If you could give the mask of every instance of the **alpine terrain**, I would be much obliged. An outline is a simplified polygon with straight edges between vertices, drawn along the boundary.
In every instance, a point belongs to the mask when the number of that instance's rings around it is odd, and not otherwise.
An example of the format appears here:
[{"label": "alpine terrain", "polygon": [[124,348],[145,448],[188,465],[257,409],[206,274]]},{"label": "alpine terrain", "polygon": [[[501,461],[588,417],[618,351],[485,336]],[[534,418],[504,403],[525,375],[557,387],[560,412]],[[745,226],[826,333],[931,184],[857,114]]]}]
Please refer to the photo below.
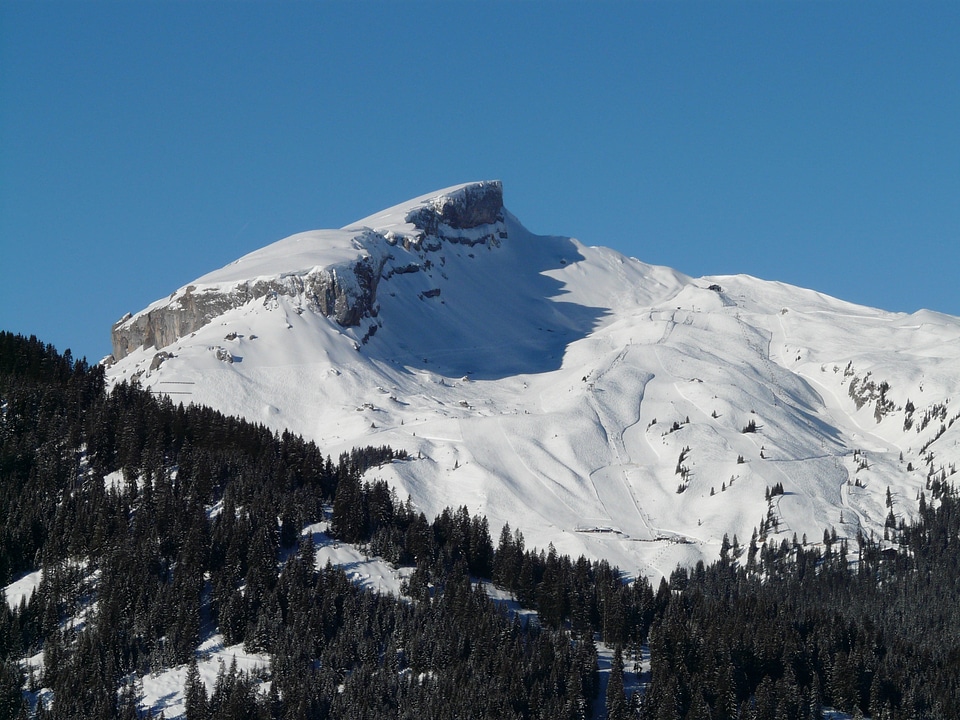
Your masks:
[{"label": "alpine terrain", "polygon": [[108,382],[138,379],[142,387],[178,402],[201,404],[313,440],[332,456],[362,446],[390,446],[410,459],[370,470],[431,518],[450,506],[488,517],[494,537],[504,523],[522,530],[528,545],[606,560],[630,572],[653,578],[719,555],[724,539],[745,543],[755,530],[774,539],[875,536],[917,514],[921,492],[955,474],[960,447],[960,319],[928,311],[906,315],[858,306],[809,290],[741,275],[694,278],[567,237],[536,236],[504,207],[501,183],[494,181],[460,185],[411,200],[338,230],[313,230],[282,239],[196,280],[114,325]]}]

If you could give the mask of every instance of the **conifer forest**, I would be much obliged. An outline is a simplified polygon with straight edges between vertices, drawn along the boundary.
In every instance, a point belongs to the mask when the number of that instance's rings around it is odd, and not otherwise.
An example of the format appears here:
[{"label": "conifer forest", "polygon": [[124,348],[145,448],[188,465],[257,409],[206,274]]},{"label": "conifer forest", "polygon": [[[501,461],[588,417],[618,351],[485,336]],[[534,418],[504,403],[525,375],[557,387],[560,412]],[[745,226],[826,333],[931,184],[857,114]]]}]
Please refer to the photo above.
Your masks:
[{"label": "conifer forest", "polygon": [[[376,477],[376,467],[409,460],[389,447],[360,447],[332,459],[311,442],[202,407],[179,405],[130,383],[107,387],[102,369],[32,338],[0,332],[0,587],[42,569],[37,590],[17,605],[0,598],[0,719],[129,719],[155,716],[142,701],[139,679],[166,668],[186,666],[184,695],[186,720],[537,718],[564,720],[598,717],[655,720],[816,720],[830,708],[857,717],[896,720],[960,718],[960,498],[950,483],[933,478],[922,495],[916,521],[892,522],[887,537],[773,539],[762,526],[751,538],[730,538],[714,562],[678,569],[655,585],[603,562],[527,546],[519,528],[495,528],[462,506],[429,518]],[[333,537],[410,570],[400,595],[358,588],[340,566],[319,563],[307,525],[326,522]],[[212,633],[270,659],[257,674],[225,666],[210,688],[198,676],[198,646]],[[603,693],[598,670],[598,642],[613,650],[613,664]],[[489,596],[491,586],[512,595],[524,612]],[[625,690],[623,675],[636,664],[641,683]]]}]

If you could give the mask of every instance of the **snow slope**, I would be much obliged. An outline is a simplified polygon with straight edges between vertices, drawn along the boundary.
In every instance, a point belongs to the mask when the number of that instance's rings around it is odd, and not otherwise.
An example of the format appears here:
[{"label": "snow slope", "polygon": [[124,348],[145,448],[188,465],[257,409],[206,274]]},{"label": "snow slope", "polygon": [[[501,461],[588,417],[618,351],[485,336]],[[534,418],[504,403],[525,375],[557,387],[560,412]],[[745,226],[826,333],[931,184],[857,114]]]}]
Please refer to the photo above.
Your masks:
[{"label": "snow slope", "polygon": [[[681,564],[716,558],[724,533],[744,544],[764,517],[776,518],[778,534],[819,540],[831,528],[841,537],[883,532],[889,486],[895,517],[911,516],[929,479],[951,474],[959,458],[960,319],[926,311],[905,315],[857,306],[804,289],[743,276],[693,278],[572,239],[534,235],[505,209],[471,208],[472,192],[489,184],[466,184],[414,199],[342,229],[307,232],[274,243],[200,279],[150,307],[156,310],[200,291],[234,298],[197,328],[163,347],[137,348],[107,369],[112,381],[137,377],[143,385],[176,401],[201,403],[309,437],[333,455],[357,445],[386,444],[409,451],[415,460],[375,471],[432,516],[448,505],[486,514],[495,535],[503,522],[522,529],[530,547],[553,543],[560,552],[606,558],[629,572],[656,577]],[[360,260],[379,270],[374,301],[355,325],[341,324],[300,284],[287,282],[325,269],[349,290],[351,268]],[[767,503],[765,491],[779,482],[786,492]],[[238,288],[273,288],[248,300]],[[753,420],[758,432],[742,432]]]}]

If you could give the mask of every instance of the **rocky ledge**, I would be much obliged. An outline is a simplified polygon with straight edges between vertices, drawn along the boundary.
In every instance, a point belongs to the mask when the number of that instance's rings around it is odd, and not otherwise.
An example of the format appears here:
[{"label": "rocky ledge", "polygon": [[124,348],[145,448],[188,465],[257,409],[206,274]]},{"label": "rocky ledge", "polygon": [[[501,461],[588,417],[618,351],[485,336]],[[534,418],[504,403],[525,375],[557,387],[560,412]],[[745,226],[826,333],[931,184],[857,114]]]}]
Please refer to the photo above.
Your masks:
[{"label": "rocky ledge", "polygon": [[202,327],[227,311],[261,298],[267,303],[278,294],[301,298],[307,307],[335,320],[344,327],[358,325],[363,317],[375,314],[376,288],[383,262],[366,256],[352,264],[316,269],[301,275],[290,275],[279,278],[238,283],[228,291],[217,288],[198,288],[191,284],[173,295],[168,302],[135,315],[127,315],[113,326],[111,336],[114,360],[119,360],[141,347],[163,348]]},{"label": "rocky ledge", "polygon": [[421,231],[420,238],[432,238],[472,245],[482,243],[495,242],[505,236],[502,185],[500,181],[489,181],[467,185],[452,193],[442,195],[410,211],[406,219]]},{"label": "rocky ledge", "polygon": [[[358,232],[357,245],[368,252],[359,251],[356,261],[301,271],[294,269],[275,278],[259,278],[237,283],[229,288],[189,285],[172,294],[165,303],[157,303],[135,315],[127,314],[113,326],[111,335],[114,360],[119,360],[141,347],[164,348],[204,326],[227,311],[261,298],[266,302],[278,294],[301,298],[306,307],[334,320],[343,327],[358,326],[363,318],[377,316],[377,290],[386,262],[393,259],[398,237],[368,228]],[[403,237],[403,248],[422,252],[440,249],[443,242],[498,245],[506,236],[502,190],[499,180],[471,184],[438,196],[411,209],[405,219],[416,228],[413,236]],[[412,272],[418,264],[409,262],[396,272]]]}]

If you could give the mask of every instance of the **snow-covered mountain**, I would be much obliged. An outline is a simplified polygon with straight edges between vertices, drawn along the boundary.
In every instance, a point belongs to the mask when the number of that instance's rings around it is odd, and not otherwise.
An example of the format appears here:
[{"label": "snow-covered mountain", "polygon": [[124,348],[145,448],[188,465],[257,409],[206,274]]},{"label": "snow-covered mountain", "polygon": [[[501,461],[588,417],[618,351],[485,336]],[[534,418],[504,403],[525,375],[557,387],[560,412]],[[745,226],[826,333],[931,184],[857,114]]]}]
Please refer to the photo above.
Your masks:
[{"label": "snow-covered mountain", "polygon": [[408,450],[413,459],[376,472],[431,517],[446,506],[465,506],[490,518],[494,538],[503,522],[522,530],[529,545],[608,559],[628,571],[657,576],[681,563],[716,557],[725,533],[745,544],[762,521],[784,537],[820,541],[826,529],[844,537],[883,532],[888,516],[910,517],[927,485],[954,473],[960,453],[960,319],[927,311],[904,315],[854,305],[808,290],[740,275],[694,278],[568,238],[535,236],[504,208],[499,181],[461,185],[412,200],[338,230],[309,231],[281,240],[198,279],[114,326],[112,381],[138,377],[141,384],[176,401],[201,403],[313,439],[332,456],[357,445],[383,444]]}]

